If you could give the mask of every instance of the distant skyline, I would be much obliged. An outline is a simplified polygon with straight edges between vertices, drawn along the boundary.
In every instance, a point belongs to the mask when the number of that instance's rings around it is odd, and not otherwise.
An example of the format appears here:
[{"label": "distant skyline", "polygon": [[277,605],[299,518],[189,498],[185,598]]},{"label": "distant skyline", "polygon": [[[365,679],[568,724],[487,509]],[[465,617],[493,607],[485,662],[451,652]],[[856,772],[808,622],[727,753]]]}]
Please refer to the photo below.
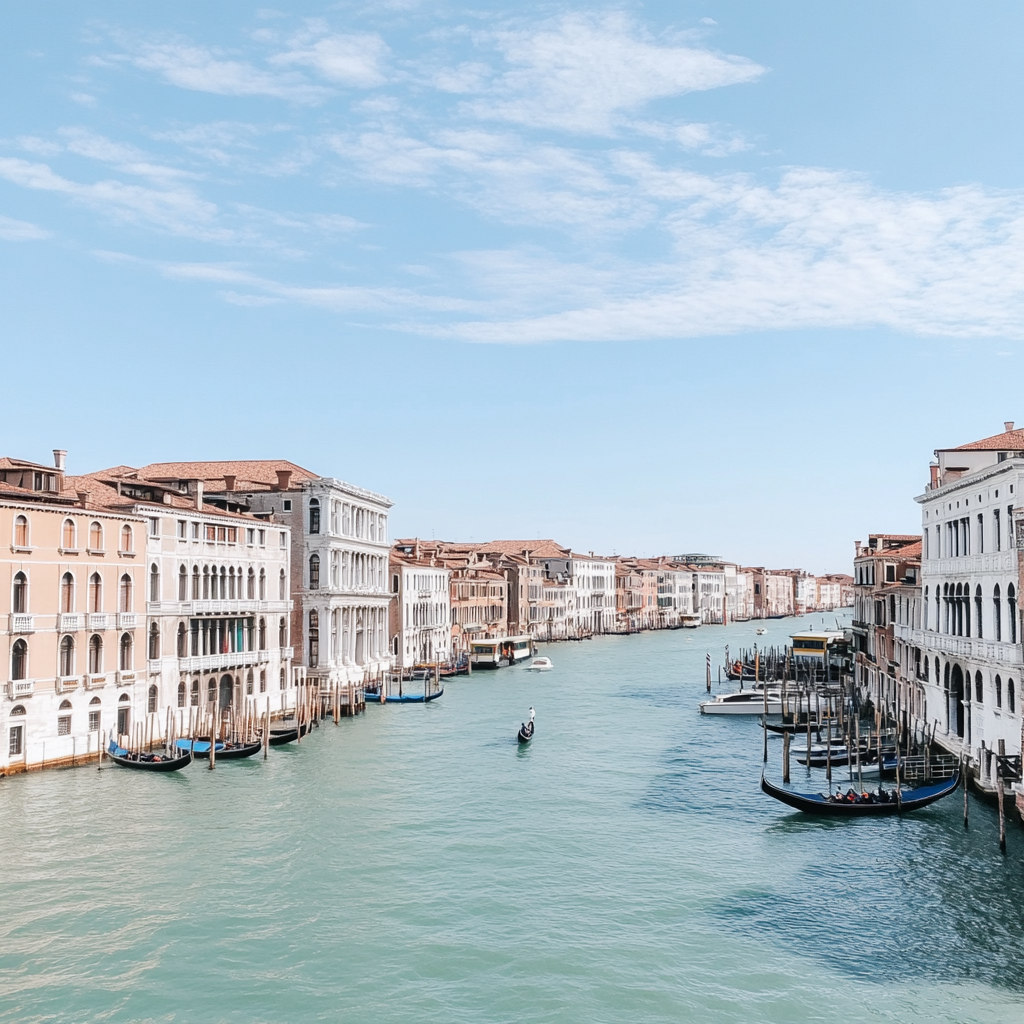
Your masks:
[{"label": "distant skyline", "polygon": [[582,550],[648,555],[706,550],[745,563],[849,572],[854,541],[874,532],[919,532],[917,505],[933,449],[980,439],[1024,418],[1017,396],[1024,314],[1024,71],[1018,50],[1024,12],[1016,3],[641,3],[604,5],[244,4],[99,2],[9,6],[0,13],[0,232],[4,454],[48,462],[51,447],[69,449],[69,472],[166,460],[283,458],[386,494],[395,502],[391,534],[454,540],[549,537]]}]

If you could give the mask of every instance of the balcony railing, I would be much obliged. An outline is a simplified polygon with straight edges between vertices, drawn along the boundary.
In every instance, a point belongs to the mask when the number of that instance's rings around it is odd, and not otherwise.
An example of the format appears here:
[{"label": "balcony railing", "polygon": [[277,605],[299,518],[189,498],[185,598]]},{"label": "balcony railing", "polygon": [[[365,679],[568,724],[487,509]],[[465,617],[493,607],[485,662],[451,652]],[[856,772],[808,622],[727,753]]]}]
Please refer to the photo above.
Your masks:
[{"label": "balcony railing", "polygon": [[[1020,663],[1022,659],[1022,645],[1001,641],[995,641],[982,638],[972,638],[953,636],[929,631],[915,632],[915,641],[928,650],[939,651],[957,657],[991,660],[1006,664]],[[917,641],[917,635],[921,635],[921,640]]]},{"label": "balcony railing", "polygon": [[18,613],[13,613],[10,615],[9,630],[13,633],[29,633],[34,631],[34,616],[30,614]]},{"label": "balcony railing", "polygon": [[118,686],[127,686],[133,684],[136,680],[137,676],[135,671],[118,671],[116,674],[116,682]]},{"label": "balcony railing", "polygon": [[138,619],[138,614],[133,612],[119,612],[117,615],[117,628],[122,629],[132,629],[136,627]]},{"label": "balcony railing", "polygon": [[244,651],[238,652],[199,656],[194,656],[178,659],[178,667],[180,671],[215,671],[237,667],[253,666],[269,661],[269,651]]},{"label": "balcony railing", "polygon": [[88,617],[88,628],[91,630],[104,630],[110,628],[110,617],[105,613],[90,613]]},{"label": "balcony railing", "polygon": [[62,676],[57,679],[56,689],[58,693],[66,693],[77,689],[83,680],[78,676]]},{"label": "balcony railing", "polygon": [[24,697],[30,697],[34,693],[35,685],[35,680],[18,680],[8,682],[7,687],[8,695],[10,699],[18,699]]},{"label": "balcony railing", "polygon": [[84,683],[86,690],[92,690],[102,688],[106,686],[108,681],[108,675],[105,673],[90,673],[85,676]]},{"label": "balcony railing", "polygon": [[84,614],[80,613],[61,613],[58,618],[58,631],[63,632],[75,632],[83,629],[85,620]]}]

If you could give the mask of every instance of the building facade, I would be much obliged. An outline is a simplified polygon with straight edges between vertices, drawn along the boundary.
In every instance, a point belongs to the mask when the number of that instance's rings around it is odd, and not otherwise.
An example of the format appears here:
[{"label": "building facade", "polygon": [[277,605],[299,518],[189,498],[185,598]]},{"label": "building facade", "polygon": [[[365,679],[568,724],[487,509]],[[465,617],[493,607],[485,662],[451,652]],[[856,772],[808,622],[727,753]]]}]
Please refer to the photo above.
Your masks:
[{"label": "building facade", "polygon": [[418,666],[449,662],[452,653],[451,594],[451,570],[437,564],[435,559],[416,558],[413,548],[395,546],[390,554],[391,601],[389,622],[392,652],[395,668],[406,671]]}]

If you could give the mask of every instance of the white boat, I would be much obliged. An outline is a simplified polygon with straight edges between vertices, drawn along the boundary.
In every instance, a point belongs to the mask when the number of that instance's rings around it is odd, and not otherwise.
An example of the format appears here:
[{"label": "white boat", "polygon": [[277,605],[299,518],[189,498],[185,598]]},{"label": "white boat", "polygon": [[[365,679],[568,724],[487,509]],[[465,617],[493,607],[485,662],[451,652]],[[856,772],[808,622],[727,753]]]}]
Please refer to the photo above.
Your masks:
[{"label": "white boat", "polygon": [[757,636],[765,635],[767,631],[765,627],[758,627],[755,632]]},{"label": "white boat", "polygon": [[702,624],[701,617],[697,614],[682,614],[680,617],[680,624],[685,628],[699,628]]},{"label": "white boat", "polygon": [[[702,714],[727,715],[752,715],[765,714],[765,698],[763,693],[751,689],[727,694],[721,694],[711,699],[700,702],[699,709]],[[783,710],[781,695],[777,692],[769,690],[767,698],[767,714],[772,715],[781,715]]]},{"label": "white boat", "polygon": [[527,667],[527,670],[540,672],[541,671],[549,671],[553,668],[553,664],[549,658],[541,656],[542,657],[535,657]]}]

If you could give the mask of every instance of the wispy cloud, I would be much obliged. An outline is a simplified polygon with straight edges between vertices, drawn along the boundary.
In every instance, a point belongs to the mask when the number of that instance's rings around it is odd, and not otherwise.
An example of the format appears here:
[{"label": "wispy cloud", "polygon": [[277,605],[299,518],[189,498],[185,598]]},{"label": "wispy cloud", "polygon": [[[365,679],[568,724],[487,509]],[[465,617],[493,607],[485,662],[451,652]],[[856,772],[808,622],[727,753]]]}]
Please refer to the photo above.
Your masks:
[{"label": "wispy cloud", "polygon": [[50,232],[34,224],[0,215],[0,239],[7,241],[24,241],[43,240],[52,236]]},{"label": "wispy cloud", "polygon": [[303,30],[292,37],[286,50],[272,55],[268,60],[273,66],[284,67],[297,65],[310,68],[328,81],[351,87],[368,88],[382,84],[386,81],[382,68],[389,51],[383,39],[375,33],[332,33],[323,19],[309,20]]}]

